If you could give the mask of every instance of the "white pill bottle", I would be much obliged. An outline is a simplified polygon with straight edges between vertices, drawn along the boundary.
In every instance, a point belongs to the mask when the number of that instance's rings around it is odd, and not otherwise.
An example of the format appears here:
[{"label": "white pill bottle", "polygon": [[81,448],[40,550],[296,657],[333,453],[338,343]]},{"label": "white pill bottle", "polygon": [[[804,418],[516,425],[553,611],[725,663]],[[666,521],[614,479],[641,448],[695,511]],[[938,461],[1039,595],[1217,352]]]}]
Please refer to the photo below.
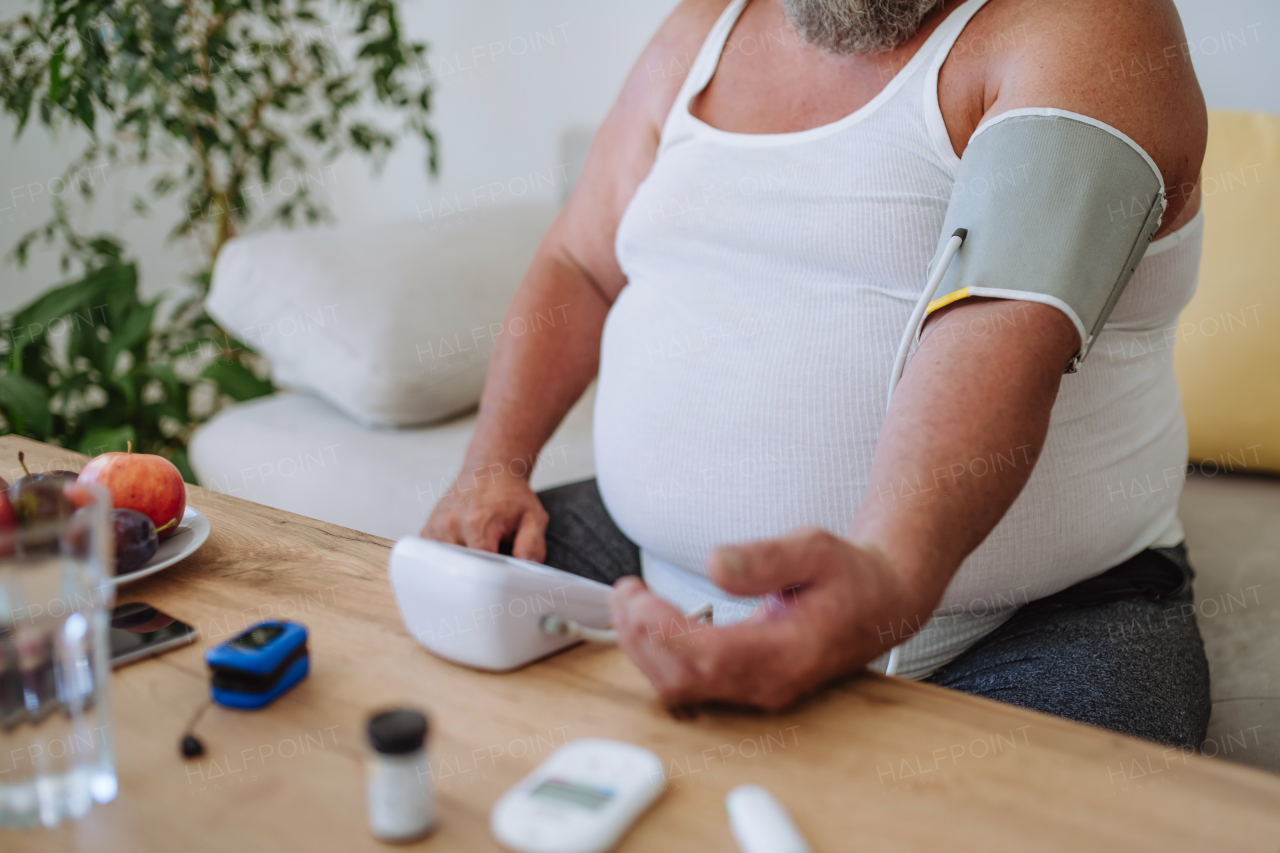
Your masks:
[{"label": "white pill bottle", "polygon": [[370,717],[367,727],[368,747],[365,760],[368,820],[371,832],[378,839],[391,842],[405,842],[418,839],[430,832],[436,821],[433,784],[426,744],[428,725],[425,715],[409,708],[381,712]]}]

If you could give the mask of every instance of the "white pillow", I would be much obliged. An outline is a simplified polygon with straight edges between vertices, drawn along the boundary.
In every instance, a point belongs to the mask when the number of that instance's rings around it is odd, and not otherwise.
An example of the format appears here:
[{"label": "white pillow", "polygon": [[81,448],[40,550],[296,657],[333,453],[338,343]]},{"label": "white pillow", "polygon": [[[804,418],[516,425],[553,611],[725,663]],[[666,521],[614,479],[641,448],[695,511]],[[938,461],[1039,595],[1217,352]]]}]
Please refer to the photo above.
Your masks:
[{"label": "white pillow", "polygon": [[539,243],[557,213],[551,205],[496,207],[480,214],[460,214],[450,218],[295,232],[276,231],[233,239],[220,250],[206,309],[220,324],[268,358],[277,384],[311,390],[363,424],[395,427],[429,423],[469,409],[479,401],[493,344],[502,334],[526,334],[567,320],[566,309],[538,318],[516,318],[504,325],[504,313]]}]

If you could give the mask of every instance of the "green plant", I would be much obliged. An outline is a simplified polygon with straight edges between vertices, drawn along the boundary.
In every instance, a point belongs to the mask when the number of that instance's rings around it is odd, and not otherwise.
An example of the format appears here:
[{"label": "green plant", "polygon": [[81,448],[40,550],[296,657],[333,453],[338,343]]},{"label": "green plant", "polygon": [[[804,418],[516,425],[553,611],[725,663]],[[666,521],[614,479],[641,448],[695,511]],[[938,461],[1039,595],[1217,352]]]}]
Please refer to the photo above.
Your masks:
[{"label": "green plant", "polygon": [[[163,454],[172,460],[189,482],[196,482],[184,449],[192,428],[215,410],[221,396],[242,401],[271,392],[271,384],[255,375],[211,321],[201,315],[155,328],[153,322],[159,300],[143,301],[138,297],[136,265],[122,261],[104,264],[77,281],[52,289],[9,319],[4,331],[10,352],[7,367],[0,375],[0,405],[8,430],[66,446],[90,455],[123,448],[131,440],[140,451]],[[204,358],[216,350],[222,357]]]},{"label": "green plant", "polygon": [[[88,142],[61,177],[49,220],[21,237],[11,259],[25,265],[36,242],[60,246],[61,268],[77,276],[0,323],[0,431],[13,431],[87,452],[115,449],[132,437],[141,450],[169,455],[191,479],[183,450],[192,428],[228,399],[246,399],[271,391],[271,384],[257,375],[252,352],[220,331],[200,307],[221,245],[251,222],[316,222],[333,218],[308,169],[353,150],[380,165],[400,137],[421,139],[429,172],[436,173],[437,143],[427,119],[432,104],[423,44],[405,40],[393,0],[336,0],[331,6],[344,20],[341,26],[324,21],[318,0],[40,0],[34,11],[0,23],[0,107],[15,119],[19,136],[33,120],[54,133],[67,123],[83,129]],[[73,199],[91,200],[95,183],[82,177],[100,165],[148,165],[154,172],[147,194],[134,197],[134,208],[146,215],[151,199],[177,195],[185,211],[170,235],[200,240],[205,264],[192,275],[192,292],[167,302],[140,300],[137,269],[114,237],[81,235],[70,221]]]}]

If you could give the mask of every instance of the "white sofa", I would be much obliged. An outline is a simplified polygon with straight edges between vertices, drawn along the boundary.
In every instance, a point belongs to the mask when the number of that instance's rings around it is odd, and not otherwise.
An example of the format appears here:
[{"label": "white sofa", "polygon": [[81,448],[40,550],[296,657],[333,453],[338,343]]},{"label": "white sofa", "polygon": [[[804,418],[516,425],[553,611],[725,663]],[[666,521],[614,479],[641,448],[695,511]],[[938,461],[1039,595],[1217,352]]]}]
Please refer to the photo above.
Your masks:
[{"label": "white sofa", "polygon": [[[429,427],[394,429],[365,427],[320,398],[306,392],[284,392],[227,408],[197,432],[190,446],[190,458],[203,486],[252,501],[393,539],[418,532],[435,502],[458,472],[476,420],[474,411]],[[532,484],[539,489],[592,477],[594,471],[591,442],[592,391],[588,391],[545,447],[535,465]]]},{"label": "white sofa", "polygon": [[[226,408],[194,434],[188,453],[202,486],[389,538],[417,533],[434,503],[457,475],[473,426],[490,354],[502,334],[552,334],[548,323],[573,322],[570,307],[540,317],[504,319],[507,306],[541,238],[557,213],[554,205],[520,205],[430,219],[301,232],[270,232],[229,241],[218,258],[207,308],[214,317],[269,358],[276,384],[290,390]],[[587,393],[536,459],[508,461],[518,473],[533,467],[533,483],[540,488],[592,477],[591,392]]]}]

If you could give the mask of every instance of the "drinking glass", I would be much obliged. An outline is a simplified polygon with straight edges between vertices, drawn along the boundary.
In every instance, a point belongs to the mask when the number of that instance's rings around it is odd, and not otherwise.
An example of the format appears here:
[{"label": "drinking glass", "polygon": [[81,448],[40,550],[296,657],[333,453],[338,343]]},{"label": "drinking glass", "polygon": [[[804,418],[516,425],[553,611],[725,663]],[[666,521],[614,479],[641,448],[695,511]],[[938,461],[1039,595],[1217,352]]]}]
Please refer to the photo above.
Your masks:
[{"label": "drinking glass", "polygon": [[94,803],[110,803],[117,791],[110,712],[108,627],[114,596],[112,553],[108,525],[109,497],[99,488],[73,486],[63,492],[86,504],[65,517],[0,527],[0,827],[47,827],[85,815]]}]

